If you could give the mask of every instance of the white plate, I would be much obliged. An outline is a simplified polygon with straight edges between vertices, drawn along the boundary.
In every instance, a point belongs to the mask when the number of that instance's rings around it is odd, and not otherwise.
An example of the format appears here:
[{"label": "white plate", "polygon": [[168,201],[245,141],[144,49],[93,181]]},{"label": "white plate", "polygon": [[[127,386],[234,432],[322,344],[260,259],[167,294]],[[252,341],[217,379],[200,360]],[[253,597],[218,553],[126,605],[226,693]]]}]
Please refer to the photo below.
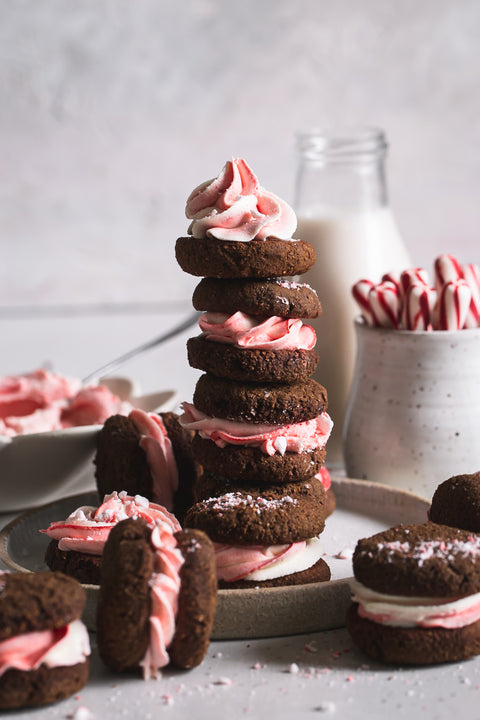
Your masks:
[{"label": "white plate", "polygon": [[[344,478],[332,478],[332,484],[337,500],[337,509],[328,520],[322,538],[324,545],[324,558],[331,569],[333,579],[329,582],[298,586],[258,589],[232,590],[220,590],[212,639],[254,638],[287,635],[325,630],[343,626],[345,613],[350,597],[348,579],[352,575],[351,552],[359,538],[368,536],[398,523],[423,522],[427,520],[428,501],[410,493],[378,484]],[[22,572],[46,570],[43,558],[49,538],[39,532],[40,528],[47,528],[51,521],[63,519],[75,508],[84,504],[99,504],[96,492],[64,499],[27,512],[6,526],[0,534],[0,557],[10,569]],[[90,629],[95,629],[95,612],[98,586],[86,585],[87,603],[84,619]],[[338,554],[346,556],[343,560]]]},{"label": "white plate", "polygon": [[[46,432],[40,432],[10,437],[0,436],[0,512],[13,512],[43,504],[96,488],[93,480],[92,463],[95,451],[96,440],[102,425],[91,425]],[[174,409],[178,403],[179,393],[175,390],[168,390],[142,395],[135,394],[138,390],[134,382],[126,378],[102,378],[101,383],[105,385],[122,400],[127,400],[134,406],[149,412],[165,412]]]}]

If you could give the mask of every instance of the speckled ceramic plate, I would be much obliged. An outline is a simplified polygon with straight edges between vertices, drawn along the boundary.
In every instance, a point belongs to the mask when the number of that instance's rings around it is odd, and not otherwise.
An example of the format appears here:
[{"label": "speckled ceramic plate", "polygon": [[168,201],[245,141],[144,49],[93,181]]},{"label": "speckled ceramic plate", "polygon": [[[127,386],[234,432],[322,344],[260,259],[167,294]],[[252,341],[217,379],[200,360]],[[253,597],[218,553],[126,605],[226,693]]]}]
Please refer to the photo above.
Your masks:
[{"label": "speckled ceramic plate", "polygon": [[[287,635],[325,630],[343,626],[345,613],[349,600],[348,578],[352,576],[351,555],[357,540],[401,522],[409,523],[426,521],[429,501],[415,495],[379,484],[345,478],[332,478],[332,484],[337,500],[337,509],[328,520],[322,538],[324,545],[324,558],[331,568],[332,578],[330,582],[288,587],[238,590],[220,590],[217,612],[212,639],[256,638]],[[97,493],[87,493],[57,501],[25,513],[7,525],[0,534],[0,557],[9,568],[21,572],[46,570],[43,558],[49,538],[38,531],[54,521],[64,518],[79,505],[98,504]],[[88,599],[84,619],[90,629],[95,629],[95,614],[98,586],[85,585]]]}]

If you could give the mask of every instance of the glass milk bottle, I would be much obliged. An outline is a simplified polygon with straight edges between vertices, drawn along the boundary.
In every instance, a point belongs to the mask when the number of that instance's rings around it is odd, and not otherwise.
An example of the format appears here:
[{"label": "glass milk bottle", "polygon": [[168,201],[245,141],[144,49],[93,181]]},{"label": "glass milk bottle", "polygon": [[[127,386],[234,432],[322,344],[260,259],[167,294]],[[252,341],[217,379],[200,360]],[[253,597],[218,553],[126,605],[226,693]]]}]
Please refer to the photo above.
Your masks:
[{"label": "glass milk bottle", "polygon": [[300,278],[316,290],[322,305],[322,315],[311,323],[317,332],[317,349],[320,359],[314,378],[326,387],[329,400],[329,411],[334,422],[334,429],[327,446],[327,465],[333,469],[343,467],[342,444],[343,423],[353,372],[355,353],[355,339],[353,321],[358,311],[351,294],[352,285],[363,277],[378,283],[385,272],[404,270],[411,265],[388,202],[385,171],[387,144],[384,131],[374,128],[361,128],[343,132],[321,133],[316,131],[301,133],[298,137],[298,171],[296,181],[295,209],[298,217],[298,228],[294,236],[313,243],[318,257],[314,268]]}]

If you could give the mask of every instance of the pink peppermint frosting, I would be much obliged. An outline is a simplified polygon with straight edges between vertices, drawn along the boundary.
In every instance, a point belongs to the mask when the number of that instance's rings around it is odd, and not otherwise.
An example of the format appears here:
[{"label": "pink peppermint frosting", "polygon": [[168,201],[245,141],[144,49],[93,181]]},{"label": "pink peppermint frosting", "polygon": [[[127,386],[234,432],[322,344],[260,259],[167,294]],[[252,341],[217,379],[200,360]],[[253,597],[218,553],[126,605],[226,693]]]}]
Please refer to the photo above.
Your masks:
[{"label": "pink peppermint frosting", "polygon": [[273,425],[258,423],[242,423],[209,416],[200,411],[192,404],[185,402],[181,405],[184,412],[180,419],[181,425],[187,429],[197,431],[202,438],[212,440],[217,446],[222,448],[229,444],[256,447],[260,448],[265,454],[271,456],[277,453],[283,455],[287,452],[301,453],[324,447],[330,435],[333,425],[331,418],[325,412],[313,419],[299,423],[284,425]]},{"label": "pink peppermint frosting", "polygon": [[458,598],[445,598],[412,597],[389,595],[374,591],[355,580],[350,580],[353,600],[359,604],[358,611],[359,615],[380,624],[398,627],[439,627],[450,629],[464,627],[480,620],[480,593]]},{"label": "pink peppermint frosting", "polygon": [[147,461],[152,477],[152,496],[155,502],[163,506],[169,510],[173,509],[175,492],[178,488],[179,479],[177,466],[171,441],[161,417],[154,413],[147,413],[139,409],[135,409],[130,412],[129,417],[141,435],[140,446],[146,454]]},{"label": "pink peppermint frosting", "polygon": [[58,541],[59,550],[72,551],[101,556],[103,552],[104,545],[112,528],[120,521],[129,518],[143,518],[152,528],[158,520],[168,525],[173,532],[180,530],[181,526],[176,518],[163,507],[151,502],[139,495],[132,497],[123,491],[119,493],[115,492],[105,496],[102,504],[97,508],[90,506],[82,506],[69,515],[66,520],[51,523],[48,529],[39,531]]},{"label": "pink peppermint frosting", "polygon": [[76,620],[64,627],[40,631],[30,632],[17,635],[0,642],[0,678],[7,670],[14,669],[22,671],[34,671],[42,665],[49,667],[60,667],[71,666],[85,662],[90,653],[90,645],[87,629],[80,620]]},{"label": "pink peppermint frosting", "polygon": [[192,220],[188,232],[200,240],[207,237],[225,240],[238,241],[263,240],[269,237],[286,240],[291,239],[297,224],[295,213],[289,205],[271,192],[265,190],[260,186],[257,178],[244,160],[240,158],[232,158],[225,165],[218,177],[203,183],[193,190],[186,203],[186,217]]},{"label": "pink peppermint frosting", "polygon": [[228,582],[233,582],[244,578],[253,573],[289,556],[293,556],[303,551],[307,542],[303,542],[271,546],[237,546],[225,544],[214,543],[216,563],[217,578]]},{"label": "pink peppermint frosting", "polygon": [[216,342],[235,345],[242,348],[275,350],[284,349],[301,349],[310,350],[316,345],[316,334],[312,327],[304,324],[300,319],[285,319],[275,316],[263,320],[253,317],[241,312],[237,312],[230,316],[226,314],[208,312],[203,314],[199,320],[199,325],[206,339]]},{"label": "pink peppermint frosting", "polygon": [[154,562],[154,572],[150,582],[150,588],[152,609],[150,619],[150,641],[146,654],[141,663],[144,679],[156,678],[159,669],[167,665],[169,661],[168,648],[175,634],[175,622],[178,609],[178,598],[181,582],[179,573],[184,561],[171,527],[168,523],[158,521],[152,530],[151,543],[155,553]]}]

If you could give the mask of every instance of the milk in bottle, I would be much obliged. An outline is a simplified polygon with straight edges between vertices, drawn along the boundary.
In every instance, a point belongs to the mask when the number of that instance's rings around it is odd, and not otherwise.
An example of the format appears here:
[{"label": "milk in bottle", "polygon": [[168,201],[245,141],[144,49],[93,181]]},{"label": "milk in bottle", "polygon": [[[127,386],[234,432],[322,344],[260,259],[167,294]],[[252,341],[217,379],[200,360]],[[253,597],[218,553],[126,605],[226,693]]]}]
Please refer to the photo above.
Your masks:
[{"label": "milk in bottle", "polygon": [[383,274],[390,271],[401,271],[410,266],[408,255],[388,203],[385,174],[386,138],[381,130],[367,128],[336,133],[308,132],[298,136],[299,158],[295,205],[299,224],[295,236],[313,243],[318,258],[313,269],[301,278],[317,291],[323,311],[320,317],[310,322],[317,332],[317,349],[320,359],[314,378],[327,388],[330,415],[336,424],[327,446],[327,465],[334,470],[342,466],[342,428],[354,368],[355,342],[353,319],[359,313],[351,294],[352,285],[363,277],[378,282]]}]

